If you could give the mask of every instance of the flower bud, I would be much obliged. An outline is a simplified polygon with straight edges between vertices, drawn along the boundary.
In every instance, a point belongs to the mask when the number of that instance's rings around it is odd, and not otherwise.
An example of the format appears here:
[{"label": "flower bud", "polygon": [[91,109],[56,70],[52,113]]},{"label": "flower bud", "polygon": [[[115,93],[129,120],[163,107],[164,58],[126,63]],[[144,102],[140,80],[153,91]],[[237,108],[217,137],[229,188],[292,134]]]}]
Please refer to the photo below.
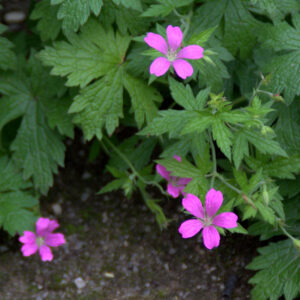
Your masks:
[{"label": "flower bud", "polygon": [[296,247],[299,252],[300,250],[300,240],[298,239],[293,239],[294,246]]}]

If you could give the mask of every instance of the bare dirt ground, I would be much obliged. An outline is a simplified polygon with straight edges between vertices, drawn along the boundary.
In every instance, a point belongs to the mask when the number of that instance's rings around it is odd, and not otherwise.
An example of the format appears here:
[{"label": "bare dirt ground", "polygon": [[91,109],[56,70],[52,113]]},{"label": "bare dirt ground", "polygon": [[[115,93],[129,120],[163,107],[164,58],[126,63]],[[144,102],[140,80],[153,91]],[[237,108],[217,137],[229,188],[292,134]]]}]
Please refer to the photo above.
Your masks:
[{"label": "bare dirt ground", "polygon": [[[54,250],[54,261],[43,263],[37,255],[25,258],[21,256],[20,245],[16,238],[10,241],[2,232],[0,263],[0,300],[53,299],[76,299],[80,300],[121,299],[140,300],[145,299],[184,299],[189,300],[250,299],[250,286],[246,283],[253,273],[243,268],[256,253],[257,241],[252,238],[236,234],[222,237],[220,248],[210,251],[203,246],[200,237],[186,240],[181,239],[177,231],[180,223],[185,217],[178,213],[180,199],[164,199],[164,208],[168,218],[172,220],[170,226],[164,231],[160,231],[153,216],[143,203],[139,195],[135,195],[132,200],[128,200],[119,192],[103,195],[95,194],[109,178],[103,171],[103,163],[107,160],[102,154],[92,163],[88,162],[88,147],[82,145],[79,137],[73,142],[69,141],[65,167],[56,178],[54,186],[42,202],[42,216],[57,218],[61,225],[59,232],[66,234],[67,244]],[[53,204],[58,204],[62,209],[61,216],[54,216]],[[232,297],[222,297],[225,291],[232,292]],[[234,289],[230,289],[236,278],[237,280]]]}]

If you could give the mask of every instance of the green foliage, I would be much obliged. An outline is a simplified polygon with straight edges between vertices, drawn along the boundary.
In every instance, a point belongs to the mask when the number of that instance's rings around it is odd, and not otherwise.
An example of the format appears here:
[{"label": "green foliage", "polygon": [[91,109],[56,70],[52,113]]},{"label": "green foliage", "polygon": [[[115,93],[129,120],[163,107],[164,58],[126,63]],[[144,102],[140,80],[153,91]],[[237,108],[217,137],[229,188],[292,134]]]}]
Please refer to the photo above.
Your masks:
[{"label": "green foliage", "polygon": [[291,240],[286,240],[275,243],[271,243],[266,247],[258,249],[260,255],[253,260],[247,267],[249,269],[258,271],[256,275],[250,279],[250,283],[256,285],[252,291],[252,298],[257,300],[272,299],[279,299],[280,296],[284,295],[287,300],[295,299],[300,291],[299,283],[300,277],[300,272],[299,268],[300,262],[299,249],[296,248]]},{"label": "green foliage", "polygon": [[9,234],[13,236],[17,233],[22,234],[24,230],[31,230],[36,219],[34,214],[32,208],[38,205],[38,200],[29,193],[28,190],[31,186],[31,182],[24,181],[21,170],[17,168],[15,164],[6,156],[2,156],[0,159],[0,226],[4,228]]},{"label": "green foliage", "polygon": [[[4,37],[0,36],[0,50],[1,48],[0,57],[0,69],[5,70],[11,69],[15,69],[16,65],[16,57],[13,51],[12,52],[13,45],[14,47],[13,43]],[[0,34],[4,34],[2,33],[6,31],[6,26],[5,26],[2,24],[0,24]]]},{"label": "green foliage", "polygon": [[[111,174],[113,180],[99,190],[101,194],[121,189],[127,198],[139,192],[148,210],[153,213],[161,229],[169,225],[162,199],[156,199],[158,190],[166,195],[164,180],[155,172],[154,162],[161,164],[174,176],[192,178],[183,191],[199,196],[202,200],[211,187],[222,191],[225,199],[220,211],[236,211],[242,224],[230,232],[255,234],[265,241],[284,234],[294,241],[300,237],[299,175],[300,167],[299,54],[300,8],[298,0],[87,0],[45,0],[33,2],[30,11],[30,21],[26,23],[26,30],[12,32],[10,28],[0,25],[0,170],[0,225],[12,235],[31,228],[38,213],[38,196],[46,193],[53,182],[53,176],[64,161],[64,137],[73,138],[75,125],[81,130],[84,140],[94,139],[90,155],[90,161],[105,153],[108,158],[104,169]],[[287,241],[281,241],[259,250],[261,254],[249,267],[258,271],[251,281],[254,285],[253,299],[278,299],[282,294],[288,299],[297,298],[299,275],[292,267],[299,265],[296,247]],[[145,44],[144,38],[149,31],[166,37],[166,28],[169,24],[180,27],[183,32],[182,46],[199,45],[204,48],[203,58],[190,61],[194,73],[184,81],[179,78],[171,67],[165,76],[158,77],[149,74],[149,66],[155,58],[164,55]],[[173,155],[180,155],[182,162],[175,160]]]},{"label": "green foliage", "polygon": [[83,1],[61,0],[51,0],[51,5],[60,5],[57,14],[57,18],[62,21],[62,29],[67,33],[78,30],[80,26],[84,24],[88,19],[92,12],[96,17],[99,15],[103,4],[103,0],[91,0]]},{"label": "green foliage", "polygon": [[45,41],[52,39],[50,40],[55,40],[57,37],[60,31],[62,23],[61,21],[57,19],[57,14],[59,7],[57,6],[52,6],[50,2],[50,0],[44,0],[46,1],[42,1],[38,2],[30,17],[33,20],[38,20],[37,26],[36,27],[40,34],[42,40]]}]

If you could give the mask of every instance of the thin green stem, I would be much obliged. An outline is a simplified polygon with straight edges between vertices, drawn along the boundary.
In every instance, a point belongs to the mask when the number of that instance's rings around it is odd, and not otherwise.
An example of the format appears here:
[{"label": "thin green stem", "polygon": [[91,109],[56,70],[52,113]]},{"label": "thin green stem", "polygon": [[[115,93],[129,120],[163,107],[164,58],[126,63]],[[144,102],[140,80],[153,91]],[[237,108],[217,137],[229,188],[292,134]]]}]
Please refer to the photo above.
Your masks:
[{"label": "thin green stem", "polygon": [[210,184],[210,188],[213,188],[214,184],[215,178],[216,177],[218,173],[217,172],[217,165],[216,154],[215,147],[213,141],[212,135],[210,132],[210,142],[212,154],[213,166],[212,176]]},{"label": "thin green stem", "polygon": [[284,234],[292,240],[296,240],[295,239],[291,234],[289,234],[282,224],[280,220],[277,222],[280,228]]},{"label": "thin green stem", "polygon": [[[145,180],[143,176],[140,175],[140,174],[135,168],[129,159],[106,137],[103,137],[102,145],[103,145],[103,141],[108,144],[110,148],[112,148],[115,153],[126,163],[131,170],[134,176],[135,176],[142,182],[147,185],[152,185],[158,188],[162,194],[167,195],[168,197],[168,195],[157,182],[153,181],[149,181]],[[104,150],[105,148],[105,144],[104,146]]]}]

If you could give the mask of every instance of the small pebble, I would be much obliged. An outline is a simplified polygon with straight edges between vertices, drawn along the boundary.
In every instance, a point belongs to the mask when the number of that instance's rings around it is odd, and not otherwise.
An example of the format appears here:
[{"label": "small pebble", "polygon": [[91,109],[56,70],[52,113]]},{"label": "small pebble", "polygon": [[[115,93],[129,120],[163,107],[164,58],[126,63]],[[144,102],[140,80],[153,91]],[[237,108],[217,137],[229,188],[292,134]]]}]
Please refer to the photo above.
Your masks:
[{"label": "small pebble", "polygon": [[22,11],[12,11],[5,14],[4,17],[5,22],[9,24],[13,24],[20,23],[24,21],[26,17],[25,13]]},{"label": "small pebble", "polygon": [[81,201],[85,202],[88,198],[89,198],[90,194],[89,192],[84,192],[81,196]]},{"label": "small pebble", "polygon": [[113,273],[111,272],[105,272],[104,275],[106,278],[114,278],[115,277]]},{"label": "small pebble", "polygon": [[80,277],[79,277],[75,279],[74,282],[77,288],[80,289],[84,288],[86,286],[86,282]]},{"label": "small pebble", "polygon": [[58,203],[54,203],[53,205],[52,203],[52,207],[53,213],[57,216],[58,216],[62,214],[62,208],[60,204]]}]

